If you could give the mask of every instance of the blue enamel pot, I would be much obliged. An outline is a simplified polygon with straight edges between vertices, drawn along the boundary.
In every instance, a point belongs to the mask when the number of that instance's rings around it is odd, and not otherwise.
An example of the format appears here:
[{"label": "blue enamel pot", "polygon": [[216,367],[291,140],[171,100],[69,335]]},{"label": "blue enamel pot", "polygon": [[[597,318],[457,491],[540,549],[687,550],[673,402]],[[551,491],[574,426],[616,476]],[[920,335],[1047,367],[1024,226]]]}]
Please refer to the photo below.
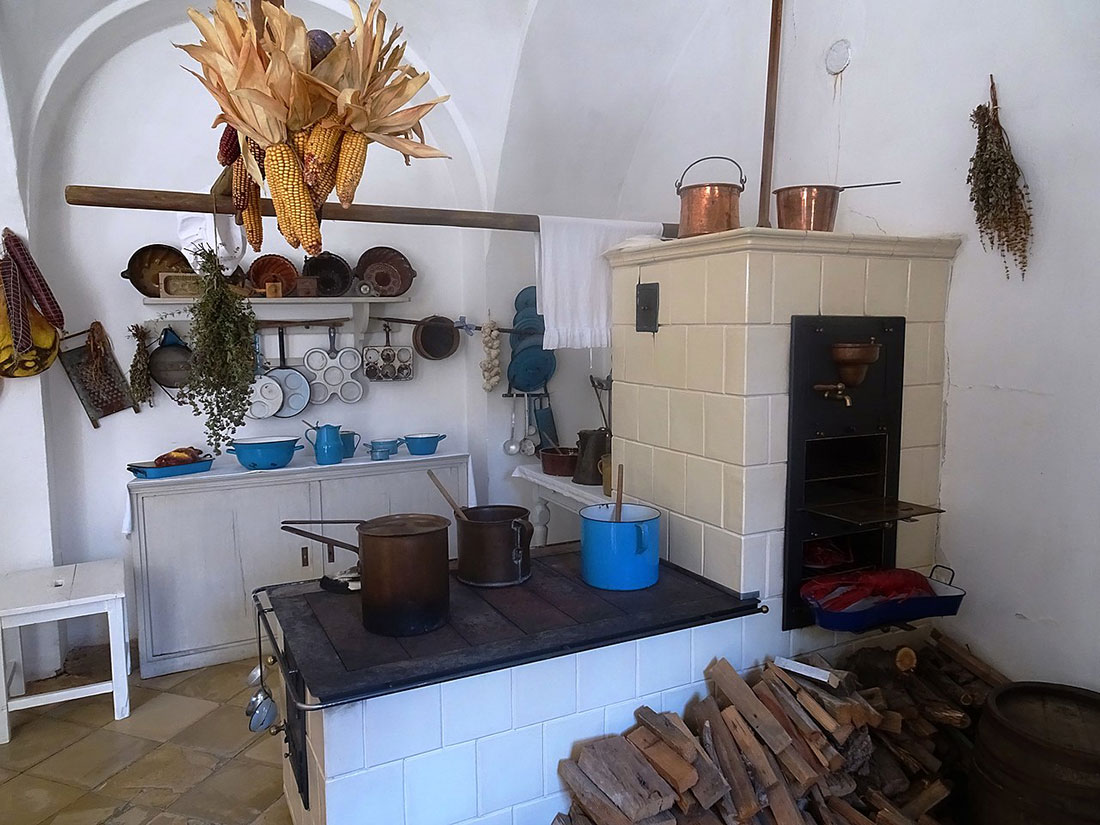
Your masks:
[{"label": "blue enamel pot", "polygon": [[240,464],[249,470],[262,470],[282,468],[289,464],[296,451],[304,449],[304,445],[298,444],[298,437],[265,437],[234,439],[232,446],[226,449],[227,453],[236,455]]},{"label": "blue enamel pot", "polygon": [[439,443],[446,438],[446,434],[440,434],[418,433],[404,436],[404,443],[410,455],[430,455],[435,453]]},{"label": "blue enamel pot", "polygon": [[621,522],[612,521],[614,504],[598,504],[581,509],[581,576],[586,583],[596,588],[608,590],[639,590],[657,583],[659,572],[660,511],[647,505],[622,504]]}]

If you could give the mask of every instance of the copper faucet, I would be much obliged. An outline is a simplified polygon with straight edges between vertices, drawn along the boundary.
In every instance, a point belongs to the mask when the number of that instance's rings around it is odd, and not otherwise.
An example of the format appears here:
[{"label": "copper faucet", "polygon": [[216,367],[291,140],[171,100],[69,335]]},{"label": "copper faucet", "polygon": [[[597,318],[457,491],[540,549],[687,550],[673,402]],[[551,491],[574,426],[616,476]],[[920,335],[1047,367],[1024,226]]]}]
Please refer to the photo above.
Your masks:
[{"label": "copper faucet", "polygon": [[813,388],[815,392],[821,392],[826,399],[835,399],[843,402],[846,407],[852,407],[852,398],[845,392],[846,386],[842,381],[834,384],[815,384]]}]

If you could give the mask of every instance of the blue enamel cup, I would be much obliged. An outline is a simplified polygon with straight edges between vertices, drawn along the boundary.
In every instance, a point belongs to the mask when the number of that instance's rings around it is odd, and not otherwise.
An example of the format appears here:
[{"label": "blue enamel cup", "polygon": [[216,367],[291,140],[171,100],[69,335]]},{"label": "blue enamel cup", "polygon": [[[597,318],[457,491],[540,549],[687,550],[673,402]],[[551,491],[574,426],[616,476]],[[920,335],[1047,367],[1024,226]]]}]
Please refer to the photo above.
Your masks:
[{"label": "blue enamel cup", "polygon": [[647,505],[623,504],[620,522],[612,521],[614,504],[598,504],[581,509],[581,576],[586,583],[596,588],[608,590],[639,590],[657,583],[659,572],[660,511]]}]

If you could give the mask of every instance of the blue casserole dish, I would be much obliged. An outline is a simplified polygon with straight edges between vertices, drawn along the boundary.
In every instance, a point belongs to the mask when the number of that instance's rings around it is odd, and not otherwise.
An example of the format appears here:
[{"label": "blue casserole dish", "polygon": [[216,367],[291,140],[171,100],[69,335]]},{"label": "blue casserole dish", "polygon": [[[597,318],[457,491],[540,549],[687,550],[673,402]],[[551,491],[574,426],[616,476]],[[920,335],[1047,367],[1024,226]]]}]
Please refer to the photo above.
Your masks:
[{"label": "blue casserole dish", "polygon": [[235,455],[241,465],[250,470],[265,470],[282,468],[289,464],[296,451],[304,449],[304,445],[298,443],[299,437],[270,436],[240,439],[235,439],[225,452]]},{"label": "blue casserole dish", "polygon": [[200,460],[187,464],[157,467],[153,461],[131,463],[126,467],[136,478],[147,480],[185,475],[205,472],[211,469],[214,459],[210,458]]}]

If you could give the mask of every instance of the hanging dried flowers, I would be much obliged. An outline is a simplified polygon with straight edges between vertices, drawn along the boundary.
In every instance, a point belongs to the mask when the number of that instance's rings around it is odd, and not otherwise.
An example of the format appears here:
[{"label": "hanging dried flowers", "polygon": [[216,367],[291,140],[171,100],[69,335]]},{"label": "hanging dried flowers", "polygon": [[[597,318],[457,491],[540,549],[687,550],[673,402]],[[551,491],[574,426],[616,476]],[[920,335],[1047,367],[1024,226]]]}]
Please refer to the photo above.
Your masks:
[{"label": "hanging dried flowers", "polygon": [[129,333],[136,343],[136,349],[130,366],[129,379],[131,390],[135,403],[146,403],[152,406],[153,400],[153,392],[149,369],[149,332],[143,324],[132,324],[129,328]]},{"label": "hanging dried flowers", "polygon": [[970,200],[974,207],[977,224],[984,247],[996,249],[1002,256],[1006,277],[1010,277],[1009,258],[1019,268],[1022,278],[1026,275],[1032,232],[1031,200],[1028,186],[1013,156],[1008,136],[1000,122],[996,86],[990,74],[990,103],[978,105],[971,114],[971,121],[978,133],[975,152],[971,159],[967,180],[971,188]]}]

